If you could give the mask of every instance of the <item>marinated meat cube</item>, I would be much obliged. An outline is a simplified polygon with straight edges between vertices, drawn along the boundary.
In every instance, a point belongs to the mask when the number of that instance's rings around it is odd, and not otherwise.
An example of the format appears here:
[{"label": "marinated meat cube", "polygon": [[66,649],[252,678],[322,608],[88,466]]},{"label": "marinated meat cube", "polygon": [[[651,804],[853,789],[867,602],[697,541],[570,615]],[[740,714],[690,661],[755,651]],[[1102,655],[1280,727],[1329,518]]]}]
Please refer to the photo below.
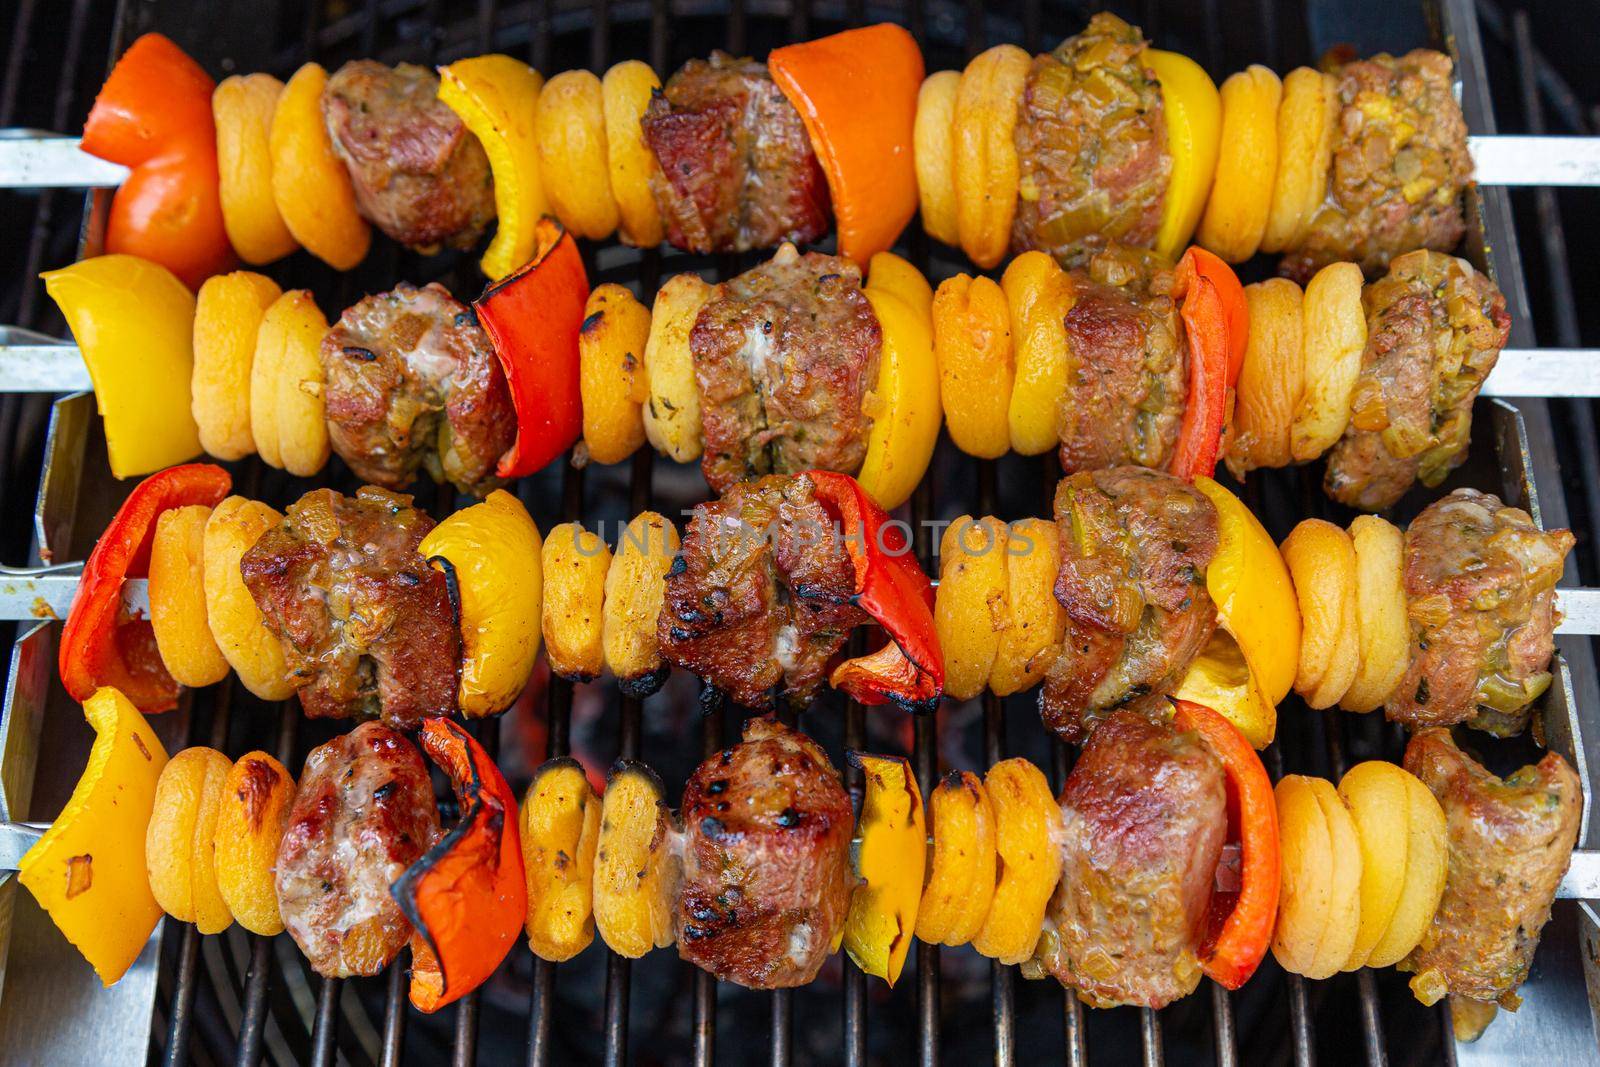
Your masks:
[{"label": "marinated meat cube", "polygon": [[496,216],[492,175],[485,151],[457,115],[438,99],[439,80],[430,69],[404,63],[392,68],[372,60],[346,62],[329,80],[323,92],[322,107],[333,149],[349,170],[361,214],[397,242],[427,254],[445,246],[471,248]]},{"label": "marinated meat cube", "polygon": [[376,975],[388,965],[412,936],[413,928],[390,893],[390,886],[431,847],[441,831],[428,771],[417,748],[400,734],[378,723],[367,723],[312,750],[308,755],[277,856],[275,887],[284,924],[316,972],[326,978]]},{"label": "marinated meat cube", "polygon": [[800,116],[771,78],[766,65],[715,51],[709,61],[692,60],[672,76],[652,100],[642,120],[644,138],[659,163],[650,177],[652,191],[666,225],[668,240],[676,247],[698,253],[743,251],[774,246],[782,241],[813,242],[826,235],[832,219],[828,187]]},{"label": "marinated meat cube", "polygon": [[502,483],[493,476],[498,460],[514,443],[518,423],[506,380],[490,341],[472,311],[436,282],[419,288],[401,282],[393,291],[366,297],[348,309],[322,341],[321,356],[326,382],[326,411],[332,447],[362,480],[399,491],[411,485],[419,468],[425,468],[436,482],[448,480],[461,492],[482,496]]},{"label": "marinated meat cube", "polygon": [[1497,497],[1462,488],[1426,508],[1411,524],[1405,535],[1404,579],[1411,630],[1409,666],[1386,705],[1386,715],[1413,728],[1461,723],[1485,712],[1484,725],[1508,724],[1519,731],[1527,707],[1549,686],[1555,617],[1554,594],[1574,539],[1569,530],[1539,531],[1526,511],[1504,506]]},{"label": "marinated meat cube", "polygon": [[808,738],[771,719],[752,719],[745,725],[743,742],[701,763],[684,788],[682,811],[686,829],[684,876],[678,919],[678,944],[681,957],[721,978],[750,988],[773,989],[807,984],[816,976],[842,930],[855,884],[849,852],[854,819],[850,799],[824,751]]},{"label": "marinated meat cube", "polygon": [[1407,747],[1403,765],[1432,791],[1445,812],[1448,843],[1448,871],[1442,899],[1422,942],[1399,967],[1416,973],[1410,987],[1424,1003],[1432,1004],[1444,995],[1516,1009],[1520,1001],[1516,991],[1526,978],[1559,882],[1566,871],[1578,836],[1582,805],[1582,786],[1570,765],[1555,752],[1501,780],[1459,749],[1445,728],[1428,728],[1416,733]]},{"label": "marinated meat cube", "polygon": [[1171,296],[1173,274],[1149,254],[1113,248],[1092,257],[1087,268],[1072,271],[1075,299],[1064,320],[1070,360],[1065,391],[1062,395],[1059,422],[1061,465],[1066,474],[1127,464],[1165,470],[1176,447],[1187,398],[1187,365],[1178,310]]},{"label": "marinated meat cube", "polygon": [[1368,338],[1344,436],[1330,453],[1324,484],[1329,494],[1342,503],[1368,511],[1382,510],[1395,504],[1416,480],[1433,487],[1464,459],[1469,440],[1473,402],[1508,339],[1510,323],[1503,296],[1493,282],[1464,261],[1440,253],[1420,251],[1396,258],[1385,277],[1364,288],[1363,301],[1368,321]]},{"label": "marinated meat cube", "polygon": [[1156,712],[1214,632],[1218,617],[1205,585],[1205,571],[1217,549],[1219,535],[1216,509],[1196,488],[1170,475],[1133,466],[1070,475],[1058,485],[1054,506],[1062,561],[1053,593],[1066,610],[1067,623],[1060,651],[1046,676],[1040,699],[1043,722],[1067,740],[1081,742],[1108,713],[1120,707]]},{"label": "marinated meat cube", "polygon": [[1308,233],[1282,262],[1282,272],[1304,284],[1324,264],[1354,260],[1370,275],[1383,270],[1395,257],[1421,249],[1446,252],[1455,248],[1466,230],[1461,196],[1473,173],[1465,122],[1454,93],[1451,61],[1437,51],[1418,49],[1398,58],[1385,54],[1346,64],[1337,70],[1338,113],[1326,198],[1310,221]]},{"label": "marinated meat cube", "polygon": [[1037,955],[1044,968],[1094,1008],[1129,1004],[1159,1009],[1193,992],[1202,976],[1197,953],[1227,826],[1224,774],[1220,762],[1198,735],[1128,710],[1118,710],[1097,728],[1074,766],[1060,798],[1064,826],[1062,875],[1050,904]]},{"label": "marinated meat cube", "polygon": [[831,519],[815,497],[808,479],[771,475],[758,481],[738,484],[720,499],[696,506],[688,524],[680,555],[669,575],[657,630],[663,659],[691,671],[744,706],[763,707],[779,697],[804,703],[821,683],[829,660],[842,648],[850,630],[867,621],[866,613],[851,603],[855,572]]},{"label": "marinated meat cube", "polygon": [[403,729],[415,728],[426,715],[450,715],[455,709],[461,655],[459,625],[445,575],[427,564],[416,548],[435,523],[411,505],[410,497],[367,486],[351,499],[328,489],[312,490],[288,508],[285,522],[263,534],[240,560],[242,577],[270,629],[282,642],[290,674],[307,715],[314,717],[381,717],[386,724]]},{"label": "marinated meat cube", "polygon": [[822,469],[854,474],[864,461],[872,421],[862,410],[864,398],[876,383],[882,343],[882,328],[862,291],[860,270],[846,259],[812,253],[801,255],[787,244],[770,261],[718,286],[700,311],[690,337],[702,413],[703,473],[712,489],[719,492],[748,477]]},{"label": "marinated meat cube", "polygon": [[1053,52],[1036,57],[1026,81],[1014,135],[1021,167],[1012,238],[1013,252],[1034,249],[1048,252],[1065,266],[1079,265],[1112,242],[1147,248],[1157,236],[1172,167],[1160,83],[1141,60],[1146,43],[1139,30],[1111,13],[1097,13],[1082,33],[1066,39]]}]

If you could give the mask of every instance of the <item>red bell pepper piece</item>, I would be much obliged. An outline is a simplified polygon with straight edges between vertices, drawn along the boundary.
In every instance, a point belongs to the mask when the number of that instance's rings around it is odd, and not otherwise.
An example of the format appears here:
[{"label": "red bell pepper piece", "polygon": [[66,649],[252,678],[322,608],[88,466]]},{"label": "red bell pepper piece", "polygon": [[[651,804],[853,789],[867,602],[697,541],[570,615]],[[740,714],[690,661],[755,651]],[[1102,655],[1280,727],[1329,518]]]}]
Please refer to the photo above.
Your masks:
[{"label": "red bell pepper piece", "polygon": [[1228,989],[1237,989],[1252,976],[1269,947],[1277,916],[1281,877],[1277,810],[1271,782],[1256,752],[1238,728],[1210,707],[1182,700],[1174,700],[1176,724],[1182,729],[1198,732],[1225,769],[1229,822],[1229,839],[1241,844],[1240,890],[1236,893],[1214,892],[1202,937],[1199,956],[1203,972]]},{"label": "red bell pepper piece", "polygon": [[68,693],[81,704],[101,686],[112,686],[122,691],[143,713],[152,714],[174,708],[181,687],[170,675],[160,657],[149,620],[128,617],[123,610],[121,594],[123,579],[146,577],[157,518],[164,510],[193,505],[216,506],[231,490],[231,476],[214,464],[187,464],[163,469],[140,482],[120,507],[88,557],[63,631],[58,656],[59,677]]},{"label": "red bell pepper piece", "polygon": [[222,216],[212,96],[215,84],[199,65],[166,37],[151,32],[138,38],[114,66],[86,121],[81,145],[85,152],[131,168],[130,176],[115,194],[107,227],[106,252],[134,254],[167,267],[193,290],[209,276],[229,270],[236,262]]},{"label": "red bell pepper piece", "polygon": [[811,481],[816,497],[839,526],[855,572],[854,601],[885,629],[892,641],[876,652],[841,663],[833,672],[830,683],[864,705],[880,705],[890,701],[910,710],[932,710],[942,692],[944,667],[933,617],[934,593],[931,583],[909,550],[903,533],[852,477],[836,472],[813,470],[800,475]]},{"label": "red bell pepper piece", "polygon": [[1189,382],[1188,399],[1170,472],[1186,480],[1214,474],[1223,431],[1231,416],[1233,390],[1240,372],[1248,338],[1248,310],[1242,286],[1230,266],[1213,254],[1193,245],[1185,252],[1176,269],[1175,298],[1181,299],[1181,314],[1189,350]]},{"label": "red bell pepper piece", "polygon": [[481,324],[490,337],[506,377],[519,423],[513,447],[500,458],[496,473],[503,478],[521,477],[538,470],[577,441],[582,425],[578,340],[590,289],[575,240],[557,220],[544,216],[536,226],[536,252],[530,261],[507,277],[489,286],[473,306]]},{"label": "red bell pepper piece", "polygon": [[517,802],[503,775],[478,742],[460,725],[442,717],[426,718],[418,739],[425,753],[449,775],[460,807],[461,819],[391,886],[392,895],[415,928],[410,1000],[419,1010],[430,1013],[473,991],[491,976],[515,944],[525,922],[527,906],[524,864],[518,829]]}]

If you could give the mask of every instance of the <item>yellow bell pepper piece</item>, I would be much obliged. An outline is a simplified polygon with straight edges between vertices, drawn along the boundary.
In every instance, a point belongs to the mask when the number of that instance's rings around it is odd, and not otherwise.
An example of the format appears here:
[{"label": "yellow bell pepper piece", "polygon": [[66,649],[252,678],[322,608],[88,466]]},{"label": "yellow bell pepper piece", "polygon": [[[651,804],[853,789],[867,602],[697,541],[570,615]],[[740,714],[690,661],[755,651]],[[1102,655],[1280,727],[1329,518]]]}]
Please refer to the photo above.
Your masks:
[{"label": "yellow bell pepper piece", "polygon": [[463,653],[458,700],[464,716],[473,717],[496,714],[510,707],[524,688],[532,672],[541,638],[542,580],[538,562],[543,548],[539,530],[520,501],[506,490],[495,490],[481,503],[462,509],[440,523],[420,542],[418,552],[426,558],[443,557],[453,567],[459,591]]},{"label": "yellow bell pepper piece", "polygon": [[545,79],[526,64],[506,55],[495,54],[465,59],[440,69],[439,100],[454,111],[483,145],[492,169],[498,223],[495,235],[480,261],[480,268],[491,281],[500,280],[532,258],[536,244],[535,225],[549,210],[539,166],[537,141],[534,135],[534,114]]},{"label": "yellow bell pepper piece", "polygon": [[41,839],[21,858],[19,878],[69,941],[84,955],[107,987],[117,981],[140,955],[162,914],[149,885],[145,855],[146,833],[159,779],[169,757],[139,710],[118,690],[104,686],[83,703],[84,714],[96,733],[88,763],[64,809]]},{"label": "yellow bell pepper piece", "polygon": [[936,445],[943,415],[939,400],[939,376],[933,348],[932,289],[917,268],[892,253],[882,252],[871,257],[867,285],[862,289],[879,321],[883,339],[877,381],[864,402],[864,411],[873,419],[866,456],[857,479],[877,504],[890,511],[907,500],[925,473]]},{"label": "yellow bell pepper piece", "polygon": [[849,758],[865,772],[866,788],[860,819],[857,871],[862,880],[853,894],[844,929],[843,944],[847,954],[865,974],[883,978],[892,987],[900,975],[913,938],[922,891],[927,848],[922,798],[915,778],[905,758],[851,753]]},{"label": "yellow bell pepper piece", "polygon": [[[1201,476],[1194,484],[1215,505],[1219,520],[1219,545],[1206,573],[1207,590],[1217,607],[1220,627],[1230,639],[1213,639],[1175,695],[1209,705],[1230,719],[1258,749],[1270,742],[1275,731],[1276,707],[1292,687],[1298,667],[1301,621],[1293,582],[1268,533],[1244,504],[1214,480]],[[1241,677],[1230,644],[1235,644],[1249,677]]]},{"label": "yellow bell pepper piece", "polygon": [[111,471],[117,479],[145,475],[192,458],[201,452],[197,425],[191,412],[190,385],[193,369],[192,329],[197,300],[187,287],[164,267],[135,256],[116,254],[92,258],[42,275],[47,291],[61,310],[78,345],[94,386],[97,406],[103,418]]},{"label": "yellow bell pepper piece", "polygon": [[1204,210],[1211,190],[1221,142],[1222,106],[1219,91],[1207,73],[1190,58],[1174,52],[1146,48],[1144,55],[1145,65],[1154,71],[1160,83],[1172,169],[1155,244],[1156,250],[1170,260],[1175,260],[1191,238]]}]

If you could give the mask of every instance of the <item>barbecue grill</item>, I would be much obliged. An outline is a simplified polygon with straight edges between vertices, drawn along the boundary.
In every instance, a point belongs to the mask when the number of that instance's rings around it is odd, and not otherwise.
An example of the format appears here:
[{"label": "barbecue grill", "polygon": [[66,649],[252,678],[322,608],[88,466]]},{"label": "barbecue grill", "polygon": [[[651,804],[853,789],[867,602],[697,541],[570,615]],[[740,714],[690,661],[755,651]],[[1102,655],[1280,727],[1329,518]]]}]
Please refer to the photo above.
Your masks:
[{"label": "barbecue grill", "polygon": [[[638,56],[663,73],[715,47],[760,56],[776,45],[883,18],[908,25],[933,69],[954,67],[999,40],[1045,49],[1103,5],[1140,24],[1156,43],[1191,54],[1217,78],[1255,61],[1283,70],[1345,40],[1364,53],[1432,44],[1452,52],[1483,185],[1471,194],[1465,255],[1495,274],[1515,320],[1505,369],[1478,405],[1471,459],[1448,483],[1496,491],[1549,526],[1571,526],[1581,535],[1564,586],[1599,585],[1600,461],[1593,402],[1596,353],[1538,351],[1508,185],[1536,185],[1537,237],[1559,345],[1578,349],[1574,284],[1552,184],[1600,184],[1600,141],[1498,140],[1485,52],[1501,57],[1523,132],[1581,132],[1589,120],[1533,46],[1526,17],[1461,0],[1377,12],[1355,3],[1278,6],[1266,0],[1071,5],[1052,0],[893,0],[288,0],[255,4],[193,0],[21,0],[13,7],[0,113],[0,176],[31,191],[0,194],[0,323],[0,432],[0,560],[63,566],[0,574],[0,618],[18,621],[0,726],[0,816],[14,823],[53,818],[70,791],[88,748],[88,730],[55,679],[55,642],[81,560],[126,490],[111,479],[98,420],[34,275],[99,249],[109,194],[117,175],[22,127],[76,130],[110,59],[144,30],[166,32],[212,70],[289,72],[309,58],[331,67],[355,57],[434,63],[492,50],[521,55],[546,73]],[[1256,978],[1232,995],[1213,983],[1166,1010],[1087,1011],[1053,982],[1032,982],[971,952],[918,944],[906,974],[891,992],[836,956],[809,987],[764,994],[720,983],[663,950],[631,963],[596,943],[559,968],[517,947],[494,980],[456,1006],[426,1018],[406,1005],[404,956],[376,980],[320,980],[287,937],[262,938],[235,928],[213,938],[167,920],[122,982],[105,991],[14,880],[0,888],[0,1058],[9,1063],[433,1063],[841,1063],[1104,1062],[1595,1062],[1600,961],[1600,865],[1593,862],[1600,705],[1593,640],[1600,611],[1588,590],[1564,591],[1558,675],[1538,718],[1542,741],[1567,755],[1582,776],[1587,809],[1578,856],[1544,937],[1520,1013],[1502,1015],[1476,1045],[1455,1044],[1445,1007],[1423,1008],[1392,969],[1309,983],[1266,960]],[[674,794],[697,761],[735,737],[742,709],[705,705],[684,673],[642,704],[607,682],[574,686],[540,669],[526,698],[501,719],[472,725],[519,789],[545,757],[579,751],[604,765],[619,756],[646,759]],[[830,751],[859,807],[862,773],[840,759],[842,747],[909,752],[925,794],[945,766],[976,769],[1020,753],[1064,779],[1071,753],[1038,725],[1031,694],[946,705],[934,718],[866,711],[830,691],[800,721]],[[611,529],[646,506],[671,516],[705,497],[700,475],[644,450],[619,468],[554,464],[518,487],[540,528],[576,518]],[[944,441],[908,510],[918,552],[930,568],[936,521],[962,514],[1048,515],[1054,456],[975,461]],[[336,727],[301,718],[297,702],[263,704],[229,678],[156,720],[168,749],[207,743],[233,756],[261,747],[293,768]],[[1404,734],[1378,717],[1309,711],[1290,695],[1268,770],[1334,775],[1363,758],[1399,758]],[[286,286],[310,287],[329,310],[404,279],[473,294],[481,281],[469,256],[419,257],[382,241],[358,271],[341,275],[300,254],[270,270]],[[765,255],[698,257],[609,243],[584,246],[589,277],[653,293],[664,276],[686,269],[725,279]],[[1278,537],[1308,514],[1347,520],[1322,496],[1317,470],[1252,473],[1244,498]],[[311,486],[251,459],[234,466],[239,491],[281,507]],[[932,282],[970,267],[912,227],[902,242]],[[1534,749],[1528,741],[1484,745],[1496,771],[1523,761]],[[355,479],[336,461],[320,482],[353,492]],[[440,516],[458,504],[448,488],[422,498]],[[1404,520],[1440,491],[1420,491],[1400,505]]]}]

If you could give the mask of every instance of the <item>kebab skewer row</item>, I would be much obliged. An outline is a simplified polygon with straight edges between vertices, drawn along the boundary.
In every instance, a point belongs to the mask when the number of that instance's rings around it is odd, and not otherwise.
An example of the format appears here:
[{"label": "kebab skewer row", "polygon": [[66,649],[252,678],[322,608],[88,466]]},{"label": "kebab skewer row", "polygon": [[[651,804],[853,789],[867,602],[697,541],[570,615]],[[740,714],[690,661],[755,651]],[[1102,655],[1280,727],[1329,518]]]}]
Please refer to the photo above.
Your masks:
[{"label": "kebab skewer row", "polygon": [[[202,70],[162,37],[142,37],[118,63],[85,130],[85,149],[135,166],[109,231],[112,249],[150,253],[194,285],[232,258],[228,238],[248,262],[265,263],[302,243],[341,269],[364,257],[369,219],[412,247],[470,246],[497,212],[501,224],[483,264],[490,279],[503,276],[532,251],[532,220],[552,209],[574,233],[652,246],[664,237],[695,252],[731,251],[820,238],[837,215],[841,253],[861,264],[890,247],[919,205],[928,231],[990,268],[1010,249],[1042,249],[1074,263],[1109,239],[1175,256],[1199,227],[1200,242],[1235,263],[1262,249],[1294,252],[1293,272],[1304,278],[1324,262],[1351,257],[1373,272],[1404,250],[1452,248],[1464,229],[1460,197],[1472,173],[1463,118],[1450,90],[1448,59],[1430,51],[1344,63],[1333,73],[1301,68],[1283,80],[1258,65],[1227,80],[1221,92],[1191,59],[1148,47],[1137,28],[1103,13],[1052,52],[1034,58],[1008,44],[977,56],[963,73],[941,71],[923,81],[922,56],[905,30],[885,23],[775,50],[768,65],[722,56],[690,63],[664,86],[645,64],[627,60],[600,77],[577,70],[550,79],[503,55],[475,57],[441,69],[442,83],[421,67],[354,62],[333,76],[309,63],[285,87],[265,74],[230,78],[214,91]],[[182,104],[151,119],[157,86],[179,85]],[[147,175],[176,171],[163,186]],[[432,152],[405,148],[422,139]]]},{"label": "kebab skewer row", "polygon": [[[1508,328],[1499,292],[1461,261],[1426,251],[1397,259],[1384,279],[1364,289],[1354,265],[1324,267],[1304,292],[1285,279],[1242,288],[1225,264],[1192,248],[1172,272],[1140,254],[1101,253],[1086,271],[1066,273],[1039,252],[1019,256],[999,283],[957,275],[932,294],[918,271],[887,252],[874,257],[866,285],[846,260],[781,249],[771,261],[715,288],[688,274],[668,280],[648,311],[617,285],[589,292],[571,237],[549,222],[536,260],[467,309],[438,290],[403,287],[352,306],[330,332],[306,293],[280,295],[269,280],[241,272],[208,281],[192,311],[180,286],[153,265],[123,257],[98,258],[47,276],[95,377],[117,474],[189,457],[197,448],[186,419],[166,417],[169,406],[191,407],[200,444],[227,459],[258,449],[267,461],[309,475],[335,450],[366,480],[404,489],[421,465],[470,493],[537,468],[582,436],[587,457],[615,463],[647,441],[680,462],[698,458],[714,489],[749,475],[820,467],[856,473],[882,506],[898,506],[927,468],[942,415],[958,447],[981,457],[1059,449],[1067,472],[1124,462],[1208,475],[1220,452],[1235,472],[1308,460],[1331,449],[1327,486],[1341,501],[1368,509],[1387,506],[1417,478],[1435,484],[1463,455],[1474,397],[1494,365]],[[136,352],[123,326],[151,308],[160,317]],[[755,339],[771,354],[756,364],[733,358]]]},{"label": "kebab skewer row", "polygon": [[[428,1012],[475,988],[497,968],[524,927],[534,954],[559,963],[584,949],[598,930],[610,949],[632,959],[665,945],[721,978],[760,989],[806,984],[840,943],[863,971],[895,982],[915,936],[929,943],[967,944],[1036,978],[1050,973],[1092,1006],[1163,1006],[1194,991],[1202,973],[1238,989],[1270,948],[1284,968],[1311,977],[1395,964],[1418,973],[1412,987],[1427,1003],[1444,994],[1512,1007],[1576,837],[1580,786],[1558,755],[1501,782],[1459,751],[1443,729],[1420,732],[1401,767],[1377,761],[1357,765],[1338,784],[1291,774],[1274,790],[1244,736],[1209,708],[1184,702],[1154,719],[1125,708],[1096,728],[1058,799],[1025,759],[945,776],[925,805],[904,758],[850,753],[866,773],[867,792],[856,828],[837,772],[815,744],[769,718],[747,722],[744,742],[707,759],[689,779],[679,815],[668,807],[660,780],[642,763],[619,761],[599,795],[575,760],[556,759],[537,769],[518,816],[501,773],[463,730],[439,718],[425,721],[420,745],[450,772],[464,811],[457,828],[442,834],[420,756],[402,736],[373,722],[312,752],[300,784],[263,752],[233,763],[211,749],[188,749],[170,761],[133,705],[108,687],[84,706],[99,735],[91,763],[61,819],[22,861],[23,881],[109,983],[135,958],[162,911],[214,933],[236,921],[268,937],[287,927],[322,975],[378,974],[409,940],[415,956],[412,1001]],[[340,841],[359,833],[392,842],[390,851],[339,865]],[[114,827],[128,831],[115,847],[70,854]],[[1519,811],[1520,845],[1495,829]],[[1524,878],[1493,876],[1516,864]]]}]

